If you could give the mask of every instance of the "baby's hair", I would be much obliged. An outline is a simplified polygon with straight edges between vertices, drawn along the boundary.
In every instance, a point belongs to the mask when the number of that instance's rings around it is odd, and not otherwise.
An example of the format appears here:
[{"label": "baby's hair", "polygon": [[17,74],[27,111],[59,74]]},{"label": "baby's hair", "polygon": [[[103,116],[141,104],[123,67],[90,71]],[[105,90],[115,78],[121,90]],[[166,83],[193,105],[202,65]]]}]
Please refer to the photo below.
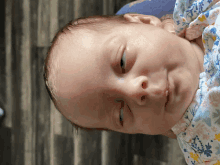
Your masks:
[{"label": "baby's hair", "polygon": [[[73,33],[78,31],[76,30],[82,30],[80,29],[89,30],[89,32],[95,32],[108,34],[111,28],[107,28],[106,24],[110,23],[113,27],[115,22],[123,24],[126,24],[131,23],[125,19],[123,15],[103,15],[101,16],[97,15],[95,16],[85,17],[81,17],[68,23],[61,29],[57,32],[54,38],[47,54],[47,56],[44,62],[44,67],[43,71],[44,71],[43,75],[45,83],[45,86],[47,91],[57,110],[61,112],[57,102],[58,98],[56,92],[54,82],[49,78],[51,74],[56,74],[54,70],[53,65],[49,65],[53,59],[52,53],[51,53],[55,45],[58,44],[59,40],[61,39],[63,34],[66,34],[70,32]],[[87,128],[83,127],[71,122],[69,119],[68,119],[75,128],[77,132],[79,128],[86,131],[93,130],[107,130],[109,129],[99,128],[101,129],[95,128]]]}]

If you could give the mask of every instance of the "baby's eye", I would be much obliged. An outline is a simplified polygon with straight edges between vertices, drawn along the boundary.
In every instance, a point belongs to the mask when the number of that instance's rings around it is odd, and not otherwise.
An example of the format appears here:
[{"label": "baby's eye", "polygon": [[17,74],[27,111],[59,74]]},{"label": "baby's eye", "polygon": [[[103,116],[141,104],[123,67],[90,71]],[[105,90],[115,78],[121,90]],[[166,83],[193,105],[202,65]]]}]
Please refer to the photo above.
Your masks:
[{"label": "baby's eye", "polygon": [[119,114],[120,120],[120,122],[123,127],[123,106],[120,110],[120,116]]},{"label": "baby's eye", "polygon": [[121,57],[121,61],[120,65],[122,69],[125,69],[126,65],[126,55],[124,51],[122,58]]}]

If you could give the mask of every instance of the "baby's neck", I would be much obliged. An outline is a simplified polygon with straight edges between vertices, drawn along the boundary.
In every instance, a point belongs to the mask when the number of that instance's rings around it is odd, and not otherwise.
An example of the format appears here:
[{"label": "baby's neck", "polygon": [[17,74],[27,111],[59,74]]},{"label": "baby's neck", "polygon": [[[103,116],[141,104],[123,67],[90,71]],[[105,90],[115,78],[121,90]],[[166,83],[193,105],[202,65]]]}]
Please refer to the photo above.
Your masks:
[{"label": "baby's neck", "polygon": [[197,43],[197,44],[201,49],[204,53],[205,54],[204,48],[202,40],[202,34],[200,37],[193,40],[193,42]]}]

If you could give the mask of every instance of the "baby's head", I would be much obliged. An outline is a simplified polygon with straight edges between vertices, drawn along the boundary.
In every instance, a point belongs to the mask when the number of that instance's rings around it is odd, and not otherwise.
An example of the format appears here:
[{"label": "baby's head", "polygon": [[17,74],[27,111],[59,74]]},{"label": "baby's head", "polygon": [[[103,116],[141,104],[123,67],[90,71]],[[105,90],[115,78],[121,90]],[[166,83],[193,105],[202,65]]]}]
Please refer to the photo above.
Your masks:
[{"label": "baby's head", "polygon": [[[95,128],[133,134],[139,133],[155,135],[156,134],[166,134],[179,121],[191,102],[198,87],[199,75],[200,74],[198,60],[189,42],[188,41],[173,34],[173,29],[159,19],[153,16],[138,14],[126,14],[117,16],[103,16],[91,17],[74,21],[68,24],[58,32],[48,53],[45,63],[45,73],[44,75],[47,89],[57,109],[76,127],[91,129]],[[169,101],[165,108],[167,99],[166,92],[169,88]]]}]

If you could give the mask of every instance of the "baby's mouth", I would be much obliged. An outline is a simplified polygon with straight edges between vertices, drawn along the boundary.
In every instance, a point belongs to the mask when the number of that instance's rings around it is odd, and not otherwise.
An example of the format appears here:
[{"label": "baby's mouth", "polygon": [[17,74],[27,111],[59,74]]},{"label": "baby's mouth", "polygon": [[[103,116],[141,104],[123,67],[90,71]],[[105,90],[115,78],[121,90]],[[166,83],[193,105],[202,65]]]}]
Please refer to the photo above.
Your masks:
[{"label": "baby's mouth", "polygon": [[169,99],[169,93],[167,89],[166,94],[167,100],[165,104],[165,108],[167,106]]},{"label": "baby's mouth", "polygon": [[166,107],[169,101],[169,83],[167,83],[167,88],[166,93],[167,101],[166,99],[165,107]]}]

